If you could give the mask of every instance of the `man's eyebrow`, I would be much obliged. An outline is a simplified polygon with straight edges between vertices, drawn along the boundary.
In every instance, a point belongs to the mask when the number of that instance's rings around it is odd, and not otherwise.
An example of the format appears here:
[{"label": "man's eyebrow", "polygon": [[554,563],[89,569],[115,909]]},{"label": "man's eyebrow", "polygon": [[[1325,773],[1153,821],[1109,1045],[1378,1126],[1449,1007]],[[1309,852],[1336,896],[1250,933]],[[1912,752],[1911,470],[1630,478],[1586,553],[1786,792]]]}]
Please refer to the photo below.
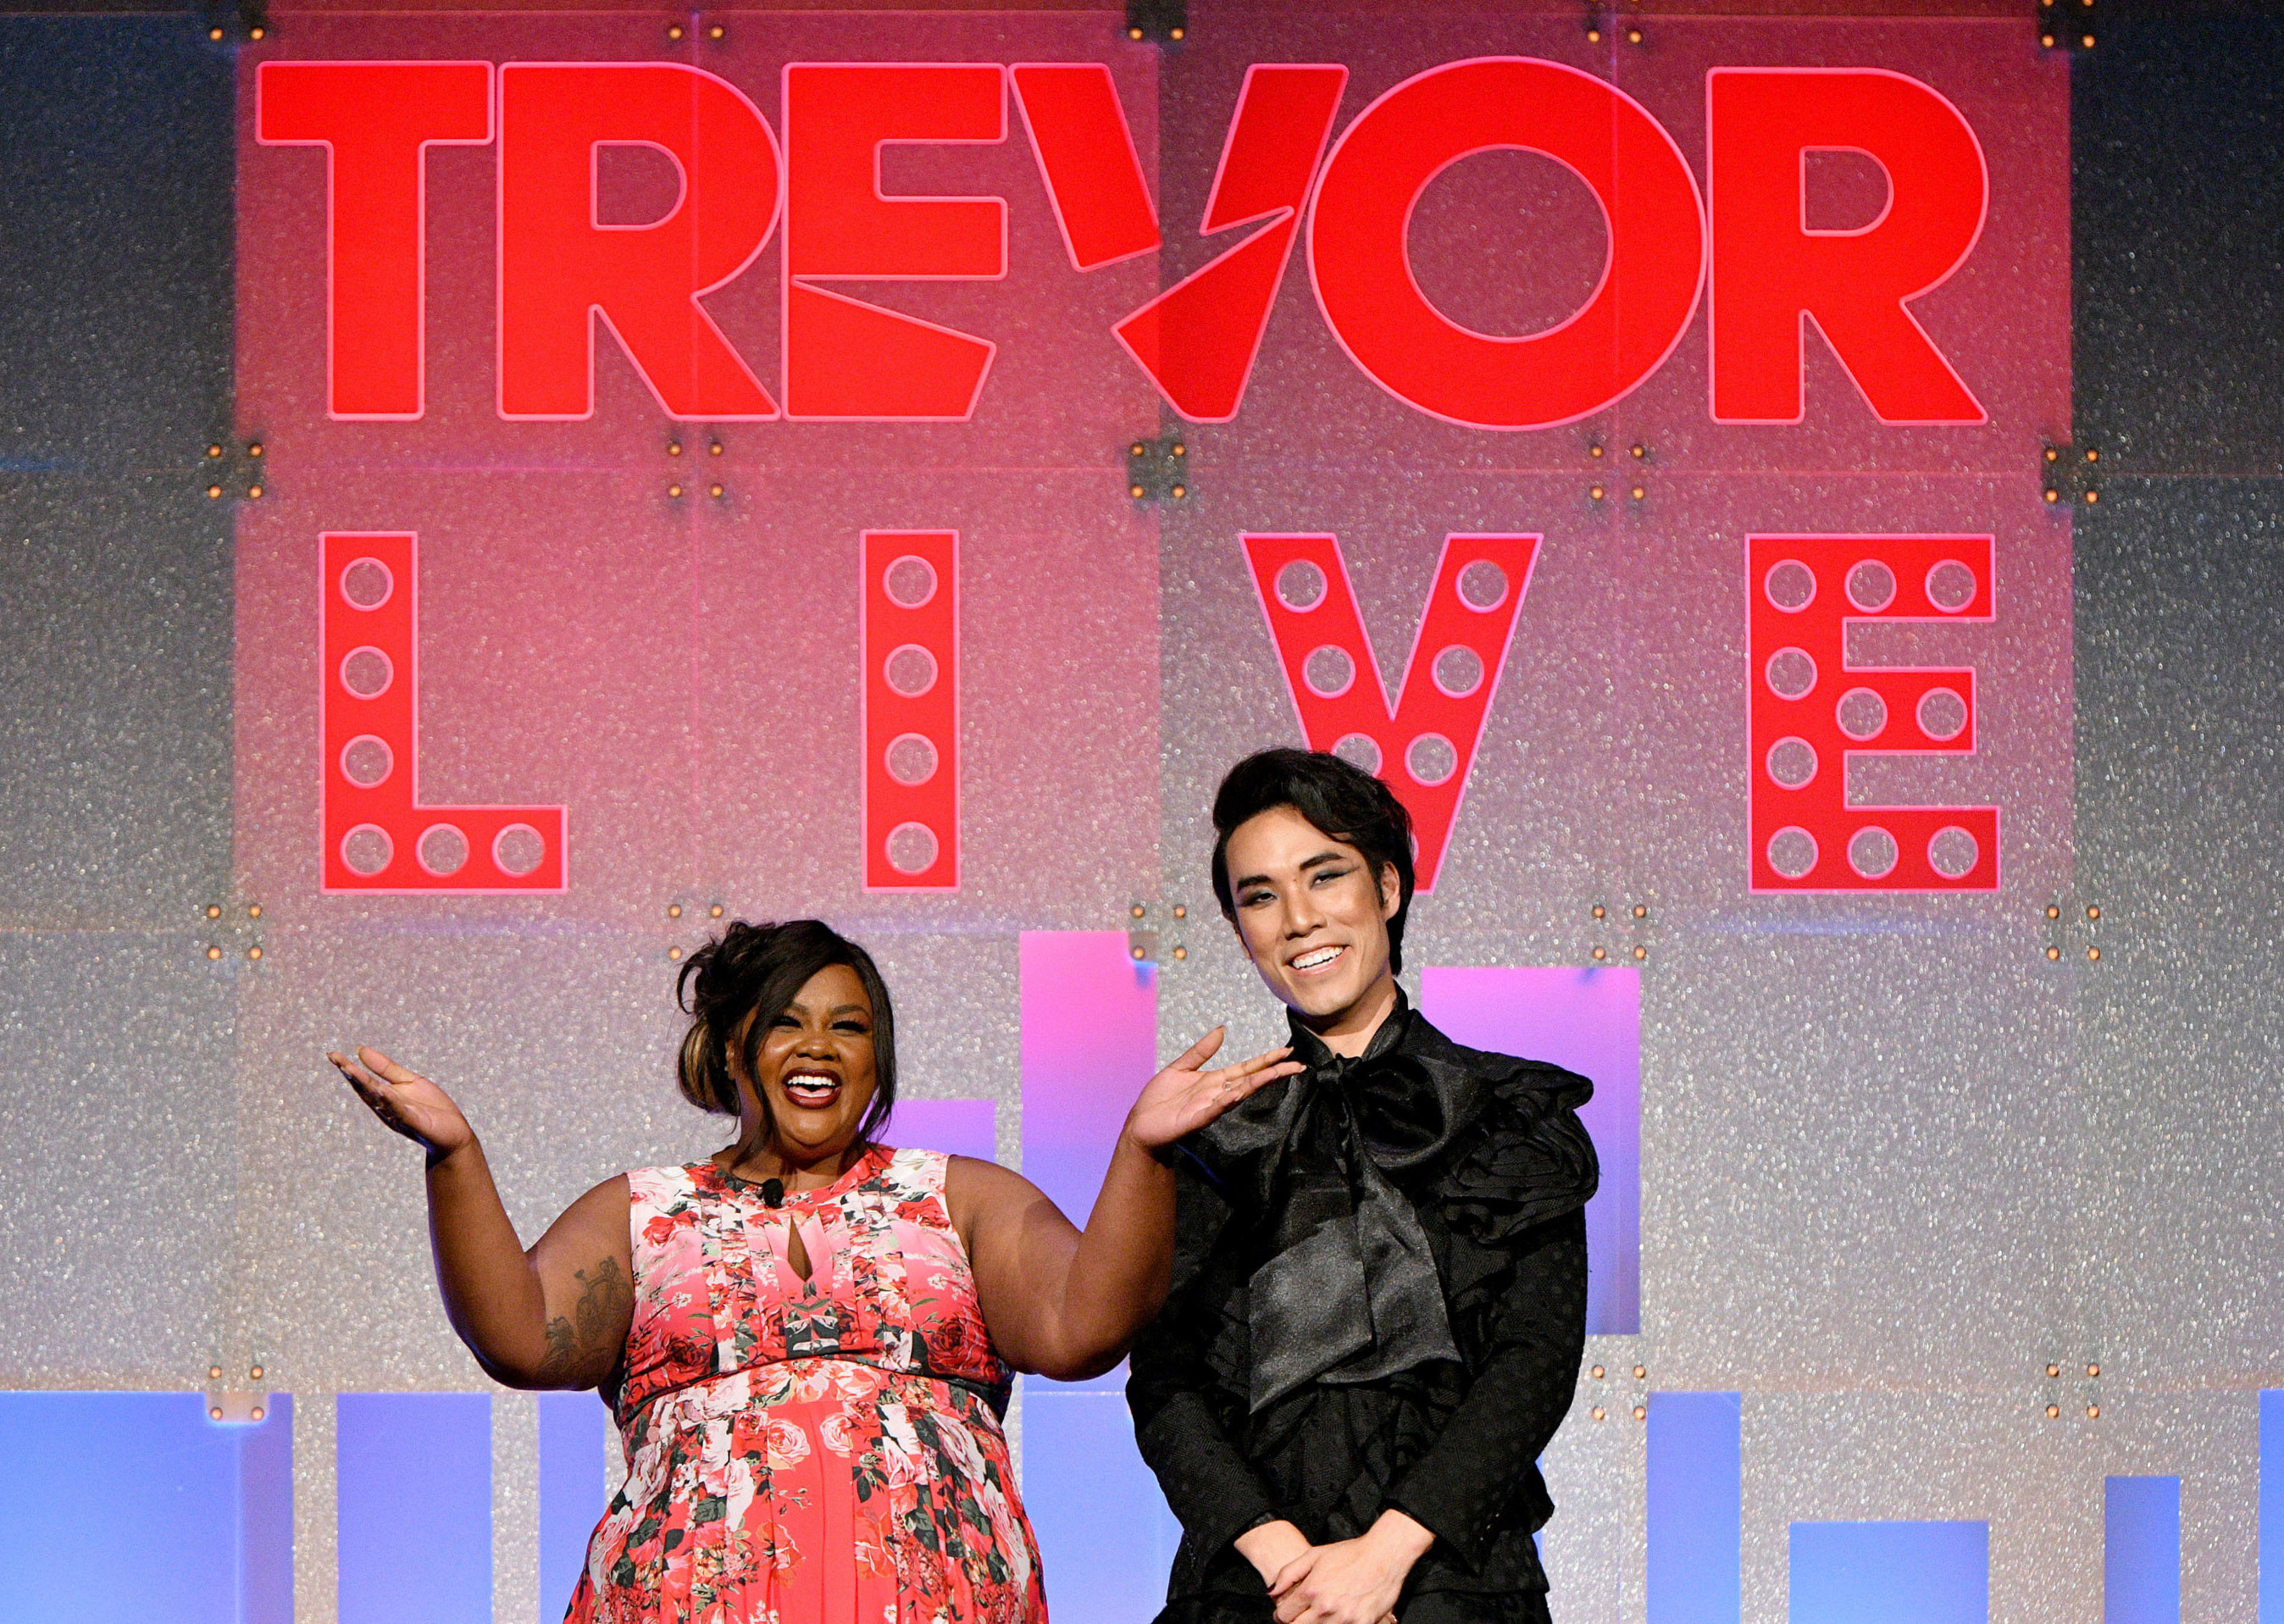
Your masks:
[{"label": "man's eyebrow", "polygon": [[[1297,865],[1297,871],[1303,873],[1327,863],[1345,861],[1343,855],[1335,851],[1326,850],[1307,859]],[[1232,891],[1240,890],[1250,886],[1271,883],[1266,874],[1254,874],[1241,877],[1232,882]]]}]

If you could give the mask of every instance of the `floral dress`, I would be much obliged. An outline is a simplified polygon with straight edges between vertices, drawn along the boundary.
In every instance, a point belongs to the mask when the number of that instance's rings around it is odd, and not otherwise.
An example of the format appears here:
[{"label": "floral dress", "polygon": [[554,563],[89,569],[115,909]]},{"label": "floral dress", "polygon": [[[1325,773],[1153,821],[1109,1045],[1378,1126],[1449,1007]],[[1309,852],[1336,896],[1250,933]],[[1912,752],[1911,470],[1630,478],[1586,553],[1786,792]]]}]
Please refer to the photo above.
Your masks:
[{"label": "floral dress", "polygon": [[[1045,1624],[1038,1550],[1019,1500],[1001,1421],[1013,1376],[989,1340],[965,1250],[945,1208],[943,1154],[874,1146],[831,1186],[764,1202],[761,1187],[706,1163],[630,1172],[634,1311],[622,1381],[611,1401],[629,1460],[629,1476],[596,1530],[567,1620],[575,1624]],[[812,1272],[804,1281],[790,1264],[788,1238],[795,1223]]]}]

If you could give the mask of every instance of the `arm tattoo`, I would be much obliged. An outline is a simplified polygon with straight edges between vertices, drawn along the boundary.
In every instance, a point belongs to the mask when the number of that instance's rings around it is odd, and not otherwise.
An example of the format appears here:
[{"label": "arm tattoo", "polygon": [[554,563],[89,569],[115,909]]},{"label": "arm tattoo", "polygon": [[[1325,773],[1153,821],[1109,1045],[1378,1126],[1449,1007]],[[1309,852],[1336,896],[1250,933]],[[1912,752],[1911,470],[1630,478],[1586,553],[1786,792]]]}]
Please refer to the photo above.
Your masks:
[{"label": "arm tattoo", "polygon": [[630,1287],[614,1258],[605,1257],[590,1270],[574,1271],[583,1288],[573,1307],[573,1318],[556,1315],[548,1321],[545,1330],[546,1347],[538,1372],[544,1384],[553,1386],[591,1386],[614,1364],[622,1350],[618,1323],[631,1300]]}]

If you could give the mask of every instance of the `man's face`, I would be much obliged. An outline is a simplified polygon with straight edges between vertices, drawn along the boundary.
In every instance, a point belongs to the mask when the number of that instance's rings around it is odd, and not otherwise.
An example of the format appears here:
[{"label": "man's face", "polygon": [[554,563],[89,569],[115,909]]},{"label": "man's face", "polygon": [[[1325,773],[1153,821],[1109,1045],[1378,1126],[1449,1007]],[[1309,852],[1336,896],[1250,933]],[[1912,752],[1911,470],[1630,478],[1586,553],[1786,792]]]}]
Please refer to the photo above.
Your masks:
[{"label": "man's face", "polygon": [[1304,1019],[1326,1019],[1355,1005],[1389,975],[1388,921],[1401,903],[1400,884],[1391,864],[1374,876],[1362,853],[1318,829],[1293,808],[1285,805],[1260,813],[1232,832],[1224,851],[1240,939],[1269,989]]}]

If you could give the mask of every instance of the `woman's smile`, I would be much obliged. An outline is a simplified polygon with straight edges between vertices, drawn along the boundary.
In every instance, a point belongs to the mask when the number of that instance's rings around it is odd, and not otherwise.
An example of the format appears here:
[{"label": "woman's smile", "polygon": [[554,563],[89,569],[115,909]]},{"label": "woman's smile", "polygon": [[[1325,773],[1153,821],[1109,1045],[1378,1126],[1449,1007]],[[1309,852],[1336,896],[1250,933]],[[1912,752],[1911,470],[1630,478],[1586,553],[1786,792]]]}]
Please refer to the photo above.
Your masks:
[{"label": "woman's smile", "polygon": [[829,1110],[839,1099],[842,1088],[841,1078],[827,1071],[803,1067],[789,1071],[783,1076],[782,1084],[787,1099],[796,1106],[810,1110]]}]

